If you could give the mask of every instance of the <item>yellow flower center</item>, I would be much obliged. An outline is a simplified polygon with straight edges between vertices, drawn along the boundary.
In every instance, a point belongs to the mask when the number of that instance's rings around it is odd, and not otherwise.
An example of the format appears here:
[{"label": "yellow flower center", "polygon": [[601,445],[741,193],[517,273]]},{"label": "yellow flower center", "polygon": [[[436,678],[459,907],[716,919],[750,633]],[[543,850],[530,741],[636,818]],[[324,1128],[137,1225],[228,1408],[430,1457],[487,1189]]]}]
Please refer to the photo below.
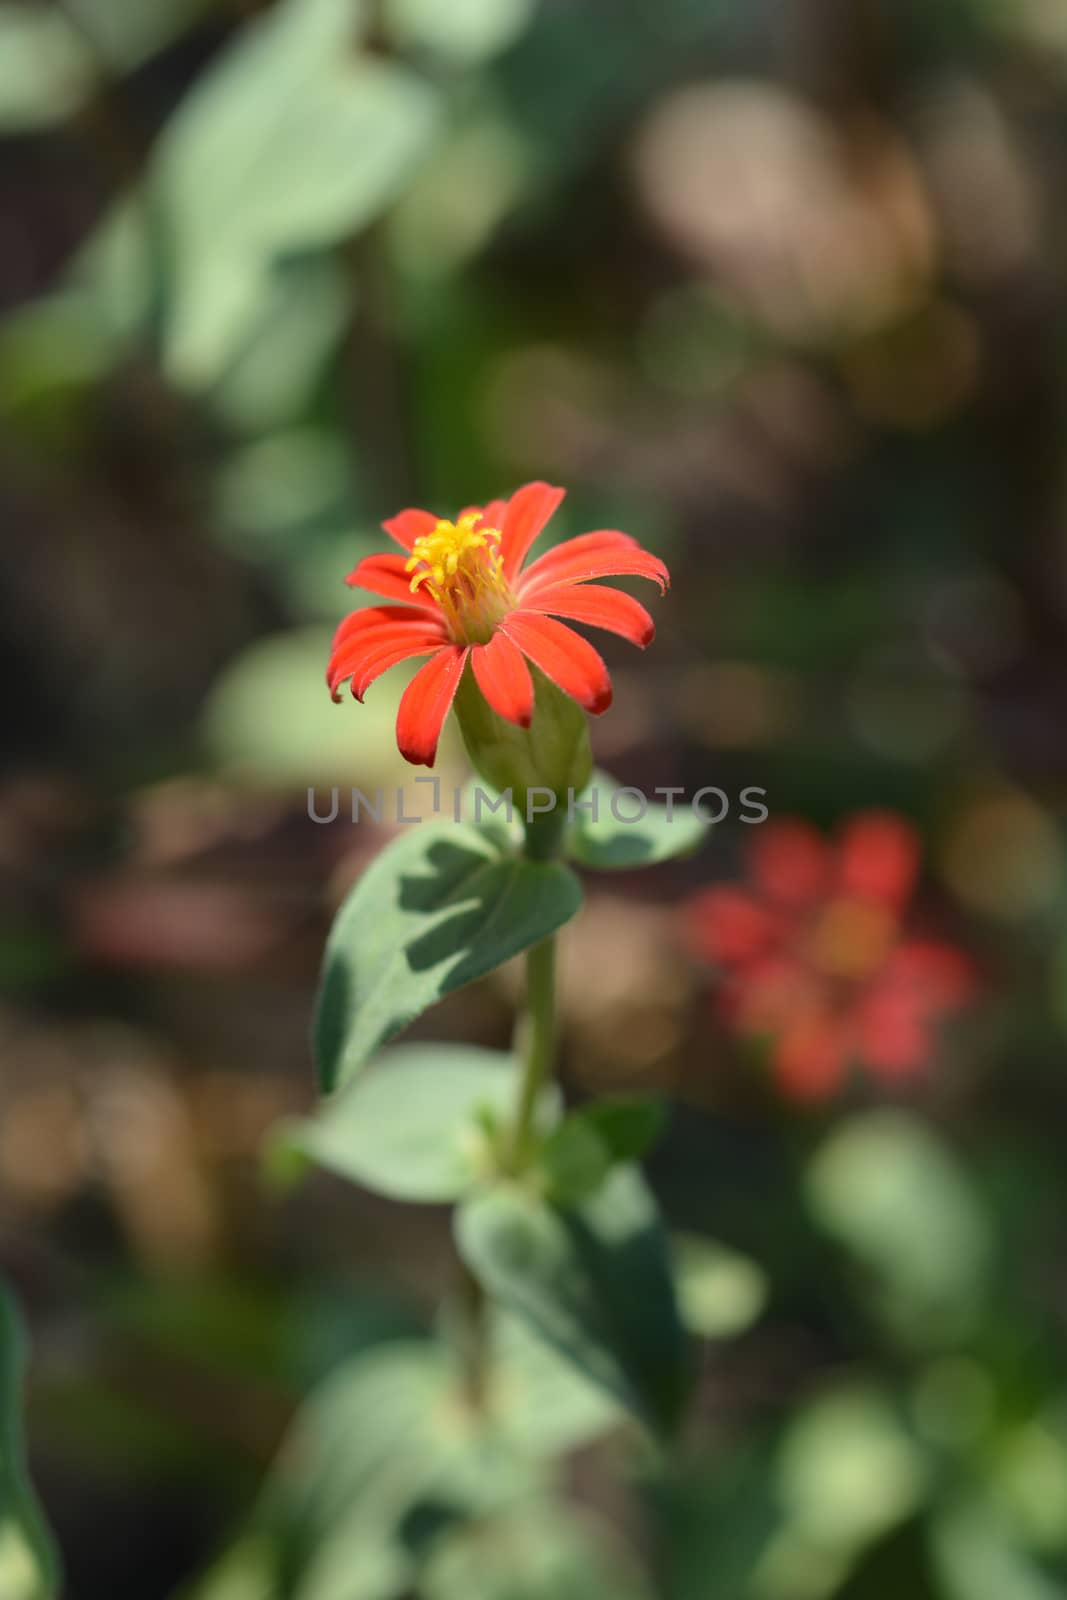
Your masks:
[{"label": "yellow flower center", "polygon": [[461,516],[456,523],[441,519],[431,533],[416,538],[405,569],[413,574],[410,585],[413,594],[424,588],[441,608],[455,640],[466,643],[486,643],[513,601],[502,571],[499,552],[500,530],[479,525],[480,514],[476,512]]},{"label": "yellow flower center", "polygon": [[846,979],[865,979],[884,962],[892,945],[896,921],[888,909],[875,903],[849,898],[839,898],[831,903],[821,915],[815,927],[812,940],[812,953],[817,964],[829,975]]}]

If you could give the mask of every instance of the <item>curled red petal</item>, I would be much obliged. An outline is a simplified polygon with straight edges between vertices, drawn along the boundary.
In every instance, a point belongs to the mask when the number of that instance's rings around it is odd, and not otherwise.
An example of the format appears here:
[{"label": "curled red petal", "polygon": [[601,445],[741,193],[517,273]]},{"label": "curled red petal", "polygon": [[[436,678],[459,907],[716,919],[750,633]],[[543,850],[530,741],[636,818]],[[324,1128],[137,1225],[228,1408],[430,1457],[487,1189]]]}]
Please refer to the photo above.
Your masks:
[{"label": "curled red petal", "polygon": [[442,648],[444,642],[438,630],[406,624],[381,626],[345,643],[331,656],[327,672],[327,681],[333,696],[337,699],[340,685],[350,677],[352,694],[360,701],[370,684],[388,668],[410,657]]},{"label": "curled red petal", "polygon": [[441,728],[454,699],[470,647],[450,644],[443,647],[417,672],[401,698],[397,720],[397,742],[401,753],[411,764],[432,766],[435,759]]},{"label": "curled red petal", "polygon": [[562,583],[575,584],[611,576],[639,576],[658,583],[663,592],[670,583],[668,568],[660,559],[644,549],[630,536],[614,530],[599,530],[565,541],[538,558],[522,574],[518,591],[524,601],[543,587]]},{"label": "curled red petal", "polygon": [[504,633],[498,630],[487,644],[472,646],[471,665],[478,685],[491,708],[508,721],[527,728],[532,721],[534,706],[534,686],[525,658],[516,644]]},{"label": "curled red petal", "polygon": [[347,615],[338,626],[332,642],[332,649],[335,653],[342,644],[381,627],[402,624],[418,625],[423,628],[434,627],[440,634],[442,643],[449,639],[442,620],[429,614],[424,607],[411,605],[368,606]]},{"label": "curled red petal", "polygon": [[409,507],[382,523],[383,530],[401,545],[405,549],[409,551],[418,537],[433,533],[439,520],[433,513]]},{"label": "curled red petal", "polygon": [[437,643],[445,642],[436,629],[428,626],[417,618],[410,622],[379,622],[376,626],[352,633],[340,639],[331,652],[327,672],[328,679],[334,676],[337,670],[358,661],[365,655],[385,645],[408,638],[429,636]]},{"label": "curled red petal", "polygon": [[612,632],[644,649],[655,636],[655,626],[651,615],[637,600],[621,591],[597,585],[578,585],[562,583],[539,588],[525,599],[526,608],[538,612],[564,617]]},{"label": "curled red petal", "polygon": [[518,611],[510,614],[500,626],[525,655],[559,687],[592,714],[601,714],[611,704],[612,690],[607,668],[597,651],[584,639],[563,623],[531,611]]},{"label": "curled red petal", "polygon": [[351,587],[360,588],[392,600],[403,601],[424,611],[436,612],[438,608],[423,588],[412,594],[411,587],[412,574],[406,570],[406,559],[403,555],[388,553],[376,553],[362,559],[344,581]]},{"label": "curled red petal", "polygon": [[532,482],[521,487],[502,508],[500,555],[504,578],[510,581],[522,565],[530,548],[564,498],[565,490],[553,487],[543,482]]},{"label": "curled red petal", "polygon": [[397,639],[387,644],[383,642],[373,653],[368,653],[353,671],[350,685],[353,696],[358,700],[362,701],[370,685],[389,668],[417,656],[429,654],[443,648],[438,640],[428,637],[420,639],[410,636],[406,639]]}]

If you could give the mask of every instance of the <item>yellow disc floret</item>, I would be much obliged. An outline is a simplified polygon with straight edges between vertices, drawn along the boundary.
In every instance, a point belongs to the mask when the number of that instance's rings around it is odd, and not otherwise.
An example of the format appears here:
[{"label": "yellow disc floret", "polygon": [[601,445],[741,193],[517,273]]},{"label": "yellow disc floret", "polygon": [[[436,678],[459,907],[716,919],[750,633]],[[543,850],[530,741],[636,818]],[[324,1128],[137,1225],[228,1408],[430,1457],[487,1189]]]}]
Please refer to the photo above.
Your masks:
[{"label": "yellow disc floret", "polygon": [[501,531],[481,524],[481,513],[469,512],[455,523],[440,519],[431,533],[416,538],[405,569],[413,574],[410,585],[413,594],[423,588],[442,609],[454,638],[461,642],[485,642],[508,609],[512,599],[503,575],[498,548]]},{"label": "yellow disc floret", "polygon": [[829,904],[818,919],[812,938],[812,955],[821,969],[832,976],[858,980],[864,979],[884,962],[891,947],[896,924],[890,909],[876,903],[840,896]]}]

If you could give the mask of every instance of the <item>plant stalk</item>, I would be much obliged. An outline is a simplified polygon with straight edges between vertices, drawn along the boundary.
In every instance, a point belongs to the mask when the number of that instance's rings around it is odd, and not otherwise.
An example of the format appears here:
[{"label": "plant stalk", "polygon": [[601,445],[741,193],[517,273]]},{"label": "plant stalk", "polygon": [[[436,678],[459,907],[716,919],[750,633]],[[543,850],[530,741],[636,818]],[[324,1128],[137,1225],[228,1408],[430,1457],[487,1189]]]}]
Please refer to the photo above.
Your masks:
[{"label": "plant stalk", "polygon": [[508,1153],[508,1165],[513,1172],[522,1171],[533,1129],[538,1098],[552,1071],[555,1049],[555,966],[556,940],[552,937],[531,948],[526,957],[527,988],[525,1013],[522,1024],[522,1075],[517,1108]]},{"label": "plant stalk", "polygon": [[[515,1117],[502,1154],[507,1171],[521,1173],[527,1161],[540,1093],[551,1076],[555,1052],[555,971],[556,941],[554,935],[527,951],[525,1007],[519,1018],[517,1053],[521,1055],[522,1071]],[[471,1407],[481,1412],[486,1406],[489,1369],[488,1303],[485,1290],[473,1272],[460,1260],[455,1297],[459,1318],[459,1342],[465,1389]],[[563,829],[557,815],[544,815],[527,827],[526,854],[532,860],[551,860],[557,855]]]},{"label": "plant stalk", "polygon": [[461,1258],[458,1263],[455,1291],[458,1324],[457,1339],[465,1394],[472,1411],[481,1412],[486,1408],[489,1370],[489,1338],[487,1297],[479,1280]]}]

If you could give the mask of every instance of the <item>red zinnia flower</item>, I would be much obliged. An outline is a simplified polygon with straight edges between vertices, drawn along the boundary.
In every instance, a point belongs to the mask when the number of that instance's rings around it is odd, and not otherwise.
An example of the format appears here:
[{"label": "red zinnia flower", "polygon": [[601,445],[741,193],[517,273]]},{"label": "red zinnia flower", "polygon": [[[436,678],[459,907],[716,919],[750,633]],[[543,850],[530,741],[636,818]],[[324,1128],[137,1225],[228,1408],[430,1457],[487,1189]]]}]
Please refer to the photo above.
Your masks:
[{"label": "red zinnia flower", "polygon": [[724,973],[716,1001],[721,1018],[740,1035],[769,1039],[771,1065],[780,1088],[794,1099],[823,1100],[839,1089],[851,1064],[859,1063],[881,1081],[902,1081],[920,1072],[931,1053],[936,1022],[965,1003],[974,986],[967,957],[947,943],[909,936],[904,925],[918,870],[918,842],[912,829],[890,813],[867,813],[849,819],[834,846],[805,822],[788,820],[760,827],[749,852],[753,889],[722,886],[703,891],[690,905],[689,924],[696,949]]},{"label": "red zinnia flower", "polygon": [[397,736],[400,751],[412,764],[432,766],[442,726],[468,661],[484,698],[499,715],[522,728],[531,724],[535,690],[528,661],[588,711],[598,715],[609,707],[613,693],[605,664],[592,645],[556,618],[565,618],[611,631],[644,648],[652,639],[655,627],[647,610],[628,594],[589,581],[613,575],[637,575],[667,586],[669,578],[665,565],[621,531],[595,531],[564,542],[524,567],[528,551],[564,498],[564,491],[536,481],[519,489],[510,499],[464,510],[453,524],[423,510],[405,510],[382,525],[405,554],[376,554],[363,559],[345,581],[402,604],[376,605],[347,616],[336,633],[326,678],[335,700],[346,678],[359,701],[373,681],[389,667],[414,656],[431,655],[404,692],[398,711]]}]

